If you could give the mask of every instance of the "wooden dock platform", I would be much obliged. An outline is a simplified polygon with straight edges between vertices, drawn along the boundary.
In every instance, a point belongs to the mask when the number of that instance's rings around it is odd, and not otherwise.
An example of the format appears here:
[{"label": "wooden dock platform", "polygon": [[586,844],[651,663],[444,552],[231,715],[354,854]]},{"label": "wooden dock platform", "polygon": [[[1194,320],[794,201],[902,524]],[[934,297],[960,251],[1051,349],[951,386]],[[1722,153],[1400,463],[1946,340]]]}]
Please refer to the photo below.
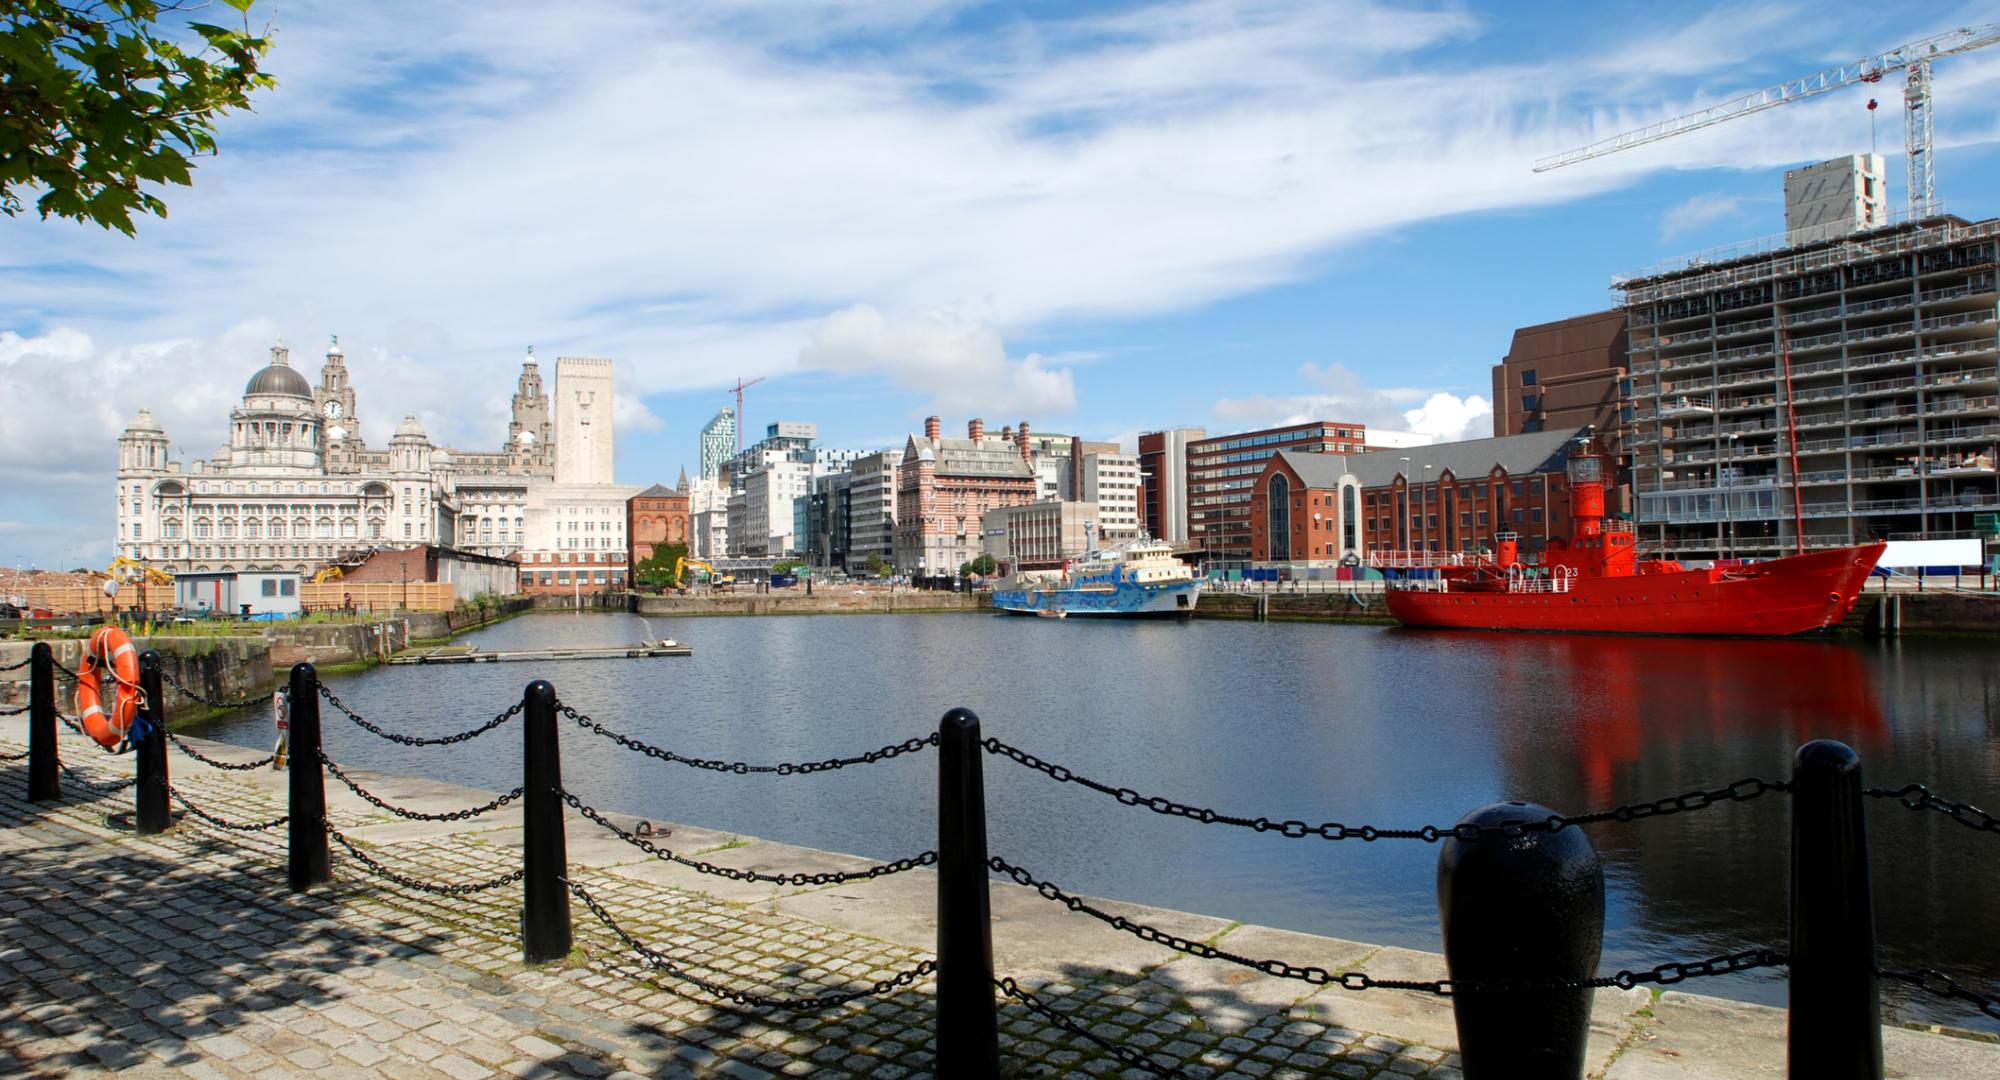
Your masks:
[{"label": "wooden dock platform", "polygon": [[566,649],[541,649],[516,651],[436,650],[390,657],[390,665],[422,665],[641,658],[692,656],[692,647],[684,643],[673,642],[664,644]]}]

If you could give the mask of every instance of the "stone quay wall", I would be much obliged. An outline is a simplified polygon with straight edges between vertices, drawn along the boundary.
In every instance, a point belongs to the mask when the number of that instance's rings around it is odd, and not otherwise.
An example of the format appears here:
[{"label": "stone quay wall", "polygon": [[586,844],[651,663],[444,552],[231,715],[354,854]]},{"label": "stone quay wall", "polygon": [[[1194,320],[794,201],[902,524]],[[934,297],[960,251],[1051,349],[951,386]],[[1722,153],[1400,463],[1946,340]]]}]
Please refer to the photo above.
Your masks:
[{"label": "stone quay wall", "polygon": [[[272,643],[263,635],[235,635],[204,637],[165,635],[156,637],[135,637],[134,644],[141,651],[156,649],[162,657],[163,671],[200,695],[217,700],[233,700],[272,690],[278,682],[272,667]],[[0,702],[11,706],[29,701],[29,669],[23,668],[0,676]],[[209,709],[167,686],[166,709],[169,721],[205,714]],[[85,643],[81,639],[51,640],[55,661],[72,670],[80,669]],[[0,642],[0,666],[29,658],[34,643],[23,641]],[[58,677],[57,708],[66,714],[73,713],[70,682]]]},{"label": "stone quay wall", "polygon": [[829,586],[808,597],[801,587],[774,593],[741,593],[704,596],[660,596],[633,594],[631,611],[641,615],[656,616],[836,614],[973,612],[991,609],[991,594],[914,590],[864,590]]}]

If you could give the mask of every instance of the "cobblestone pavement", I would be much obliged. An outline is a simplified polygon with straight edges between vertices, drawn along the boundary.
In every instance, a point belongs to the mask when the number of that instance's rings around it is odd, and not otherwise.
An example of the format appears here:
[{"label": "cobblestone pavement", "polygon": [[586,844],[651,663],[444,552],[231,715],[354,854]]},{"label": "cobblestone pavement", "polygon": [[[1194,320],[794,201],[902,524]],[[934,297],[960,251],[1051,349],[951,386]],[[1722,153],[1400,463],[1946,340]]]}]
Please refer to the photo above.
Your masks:
[{"label": "cobblestone pavement", "polygon": [[[285,830],[239,831],[187,812],[167,834],[141,838],[130,830],[131,791],[85,792],[66,776],[63,802],[27,804],[25,761],[0,762],[0,1075],[56,1076],[107,1070],[130,1076],[475,1078],[489,1076],[913,1077],[932,1073],[932,987],[927,979],[881,996],[806,1012],[740,1009],[651,971],[580,903],[574,909],[577,947],[567,962],[535,968],[519,963],[517,885],[461,896],[433,896],[381,879],[336,845],[333,885],[302,895],[286,891]],[[1218,999],[1211,980],[1199,991],[1152,972],[1110,972],[1075,964],[1020,983],[1102,1038],[1152,1053],[1187,1077],[1273,1079],[1314,1076],[1458,1078],[1457,1058],[1446,1049],[1340,1027],[1303,985],[1296,995]],[[584,866],[573,857],[571,873],[633,936],[707,979],[747,991],[797,996],[862,988],[926,960],[924,951],[781,912],[773,905]],[[387,868],[427,883],[452,884],[492,879],[520,865],[503,832],[458,824],[397,830],[391,816],[349,800],[333,803],[333,822]],[[1002,1069],[1010,1076],[1148,1076],[1008,1000],[1001,1008]],[[195,809],[228,824],[266,823],[285,812],[270,773],[223,773],[174,753],[173,786]],[[106,783],[131,776],[132,762],[64,736],[64,755],[80,778]],[[247,750],[198,743],[218,759],[249,760]],[[587,825],[570,816],[572,854]],[[0,753],[25,750],[16,727]],[[519,811],[492,814],[512,826]]]}]

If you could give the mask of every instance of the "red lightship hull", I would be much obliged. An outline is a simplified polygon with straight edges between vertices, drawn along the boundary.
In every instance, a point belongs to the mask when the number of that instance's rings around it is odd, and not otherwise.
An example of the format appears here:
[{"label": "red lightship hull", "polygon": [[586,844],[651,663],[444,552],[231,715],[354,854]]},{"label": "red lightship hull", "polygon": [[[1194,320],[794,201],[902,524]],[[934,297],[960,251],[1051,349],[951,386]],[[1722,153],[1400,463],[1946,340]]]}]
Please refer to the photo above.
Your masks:
[{"label": "red lightship hull", "polygon": [[1555,588],[1510,592],[1504,578],[1485,582],[1449,580],[1439,589],[1391,589],[1387,594],[1387,609],[1406,626],[1498,630],[1694,635],[1783,636],[1822,630],[1840,623],[1851,609],[1883,549],[1880,543],[1799,555],[1732,569],[1709,568],[1616,576],[1575,576]]}]

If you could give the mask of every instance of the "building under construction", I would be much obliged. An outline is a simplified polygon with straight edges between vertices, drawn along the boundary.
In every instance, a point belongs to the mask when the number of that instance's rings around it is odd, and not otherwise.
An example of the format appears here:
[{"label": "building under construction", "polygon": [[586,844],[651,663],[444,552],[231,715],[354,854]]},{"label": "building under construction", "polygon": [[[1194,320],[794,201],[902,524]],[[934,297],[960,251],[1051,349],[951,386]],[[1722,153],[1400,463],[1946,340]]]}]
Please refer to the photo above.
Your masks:
[{"label": "building under construction", "polygon": [[[1995,449],[2000,433],[1996,259],[2000,222],[1935,215],[1893,226],[1870,228],[1863,208],[1849,219],[1851,231],[1831,239],[1822,220],[1809,233],[1793,228],[1775,250],[1689,263],[1617,282],[1630,323],[1633,479],[1640,536],[1671,557],[1764,557],[1873,540],[1991,537],[2000,508]],[[1855,157],[1857,178],[1879,184],[1880,158]]]}]

